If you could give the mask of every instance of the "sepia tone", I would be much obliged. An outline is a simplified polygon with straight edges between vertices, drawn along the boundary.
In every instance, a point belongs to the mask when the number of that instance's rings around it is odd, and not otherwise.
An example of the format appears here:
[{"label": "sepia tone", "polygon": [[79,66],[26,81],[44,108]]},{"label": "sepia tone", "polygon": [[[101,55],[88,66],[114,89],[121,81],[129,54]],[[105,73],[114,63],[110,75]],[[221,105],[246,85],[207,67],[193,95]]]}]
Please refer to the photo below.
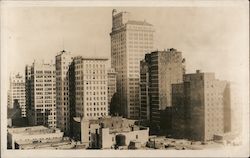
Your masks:
[{"label": "sepia tone", "polygon": [[[6,104],[7,114],[6,127],[6,152],[31,149],[80,151],[88,151],[92,149],[109,151],[116,150],[130,151],[143,150],[147,151],[200,150],[214,149],[223,151],[228,148],[238,148],[245,145],[245,133],[243,120],[246,118],[244,108],[247,104],[247,94],[245,86],[249,84],[246,70],[247,44],[245,14],[244,10],[238,13],[242,19],[238,18],[230,12],[239,8],[230,6],[213,8],[185,7],[136,7],[71,7],[5,8],[4,13],[5,18],[3,26],[7,30],[4,36],[7,40],[5,50],[11,52],[7,55],[7,87]],[[29,23],[23,18],[27,16],[31,19]],[[242,43],[234,41],[242,38]],[[210,16],[219,13],[214,19]],[[233,54],[236,50],[240,55]],[[228,25],[231,21],[233,27]],[[51,15],[47,20],[46,15]],[[206,25],[210,23],[215,25]]]}]

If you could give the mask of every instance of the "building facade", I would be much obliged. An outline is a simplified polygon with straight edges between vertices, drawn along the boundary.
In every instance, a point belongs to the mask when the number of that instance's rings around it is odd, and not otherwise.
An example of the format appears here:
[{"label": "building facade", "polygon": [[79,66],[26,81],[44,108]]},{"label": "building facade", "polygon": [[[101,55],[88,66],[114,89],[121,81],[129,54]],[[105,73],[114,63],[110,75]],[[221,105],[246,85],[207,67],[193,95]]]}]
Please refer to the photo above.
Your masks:
[{"label": "building facade", "polygon": [[[193,140],[206,141],[214,139],[214,135],[220,135],[231,131],[231,114],[230,91],[230,84],[226,81],[216,79],[214,73],[201,73],[198,69],[197,72],[193,74],[188,74],[184,75],[184,81],[183,86],[177,85],[173,86],[173,91],[178,91],[181,93],[173,93],[173,106],[177,108],[177,112],[172,114],[174,115],[173,122],[176,122],[174,127],[173,132],[177,131],[183,131],[183,136]],[[185,115],[177,118],[178,114],[185,114]],[[177,101],[177,100],[183,98],[184,102]],[[178,90],[179,87],[183,87]],[[181,95],[182,91],[184,95]],[[186,127],[184,126],[186,123]]]},{"label": "building facade", "polygon": [[140,118],[141,120],[145,120],[149,121],[150,119],[150,108],[149,91],[149,68],[147,62],[145,60],[141,60],[140,63]]},{"label": "building facade", "polygon": [[167,108],[172,106],[171,101],[172,97],[172,93],[171,89],[172,84],[181,83],[183,79],[183,75],[185,71],[184,59],[182,57],[182,53],[172,48],[165,51],[156,51],[145,55],[145,59],[141,61],[141,71],[140,69],[141,76],[140,97],[141,115],[141,119],[145,119],[150,120],[151,123],[155,124],[160,125],[161,117],[161,112]]},{"label": "building facade", "polygon": [[69,104],[70,106],[69,99],[69,68],[72,62],[73,62],[73,58],[70,52],[65,52],[67,51],[63,50],[55,57],[56,65],[56,105],[57,127],[63,131],[66,135],[69,135],[70,131],[70,109]]},{"label": "building facade", "polygon": [[172,112],[172,116],[170,132],[166,134],[172,133],[171,134],[172,136],[176,138],[187,138],[188,134],[188,129],[187,131],[188,125],[188,112],[189,112],[187,108],[188,100],[187,100],[185,95],[187,92],[185,94],[185,87],[184,83],[179,83],[177,84],[172,84]]},{"label": "building facade", "polygon": [[117,91],[119,99],[119,104],[121,111],[121,115],[122,115],[128,118],[137,119],[139,118],[140,110],[139,101],[140,67],[140,60],[142,60],[146,52],[151,52],[154,48],[154,29],[152,25],[145,21],[135,21],[130,19],[130,13],[124,12],[117,13],[116,10],[113,10],[112,17],[112,32],[110,33],[111,39],[111,67],[114,68],[117,73]]},{"label": "building facade", "polygon": [[14,105],[18,105],[21,110],[21,115],[22,117],[26,117],[26,103],[25,84],[25,78],[19,74],[15,74],[17,75],[11,75],[9,79],[9,83],[8,98],[8,108],[13,109],[14,107]]},{"label": "building facade", "polygon": [[70,79],[70,94],[71,106],[75,108],[71,110],[76,112],[71,116],[90,118],[97,118],[108,115],[108,89],[107,66],[107,59],[101,58],[84,58],[79,56],[74,58],[73,62],[70,69],[72,75],[69,76],[74,77]]},{"label": "building facade", "polygon": [[109,69],[107,73],[108,75],[108,110],[110,116],[110,107],[111,101],[113,97],[116,92],[116,71],[115,73],[114,69],[110,68],[112,69]]},{"label": "building facade", "polygon": [[56,91],[55,70],[55,65],[52,63],[45,63],[42,61],[37,62],[35,60],[31,66],[26,66],[26,94],[29,94],[26,101],[29,104],[27,109],[28,111],[28,116],[29,124],[32,125],[44,125],[50,127],[56,127]]}]

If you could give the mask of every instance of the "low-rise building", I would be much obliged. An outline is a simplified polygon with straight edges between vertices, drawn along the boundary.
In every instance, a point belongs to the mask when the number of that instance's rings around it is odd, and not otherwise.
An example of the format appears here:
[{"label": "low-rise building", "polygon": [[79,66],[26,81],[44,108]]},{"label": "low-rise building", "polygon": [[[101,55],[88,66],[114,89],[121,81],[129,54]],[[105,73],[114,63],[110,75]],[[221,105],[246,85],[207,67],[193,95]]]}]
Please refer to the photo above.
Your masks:
[{"label": "low-rise building", "polygon": [[41,143],[58,142],[62,140],[63,138],[63,132],[56,128],[48,128],[44,126],[33,126],[31,127],[12,128],[8,128],[7,133],[7,138],[8,148],[11,149],[18,149],[20,145],[25,144],[36,144]]},{"label": "low-rise building", "polygon": [[81,118],[77,117],[79,118],[74,118],[74,131],[75,131],[74,135],[74,139],[80,141],[87,147],[90,148],[97,148],[106,149],[123,147],[127,147],[129,146],[131,142],[136,142],[141,144],[141,146],[145,146],[149,136],[149,129],[141,126],[135,125],[135,120],[131,120],[120,117],[103,117],[96,120],[89,120],[85,118]]},{"label": "low-rise building", "polygon": [[68,137],[63,138],[65,139],[59,141],[53,142],[47,142],[35,143],[31,143],[24,141],[17,141],[16,144],[16,148],[21,150],[34,149],[51,149],[55,150],[60,149],[71,149],[76,148],[76,143],[71,141],[71,140],[68,139]]}]

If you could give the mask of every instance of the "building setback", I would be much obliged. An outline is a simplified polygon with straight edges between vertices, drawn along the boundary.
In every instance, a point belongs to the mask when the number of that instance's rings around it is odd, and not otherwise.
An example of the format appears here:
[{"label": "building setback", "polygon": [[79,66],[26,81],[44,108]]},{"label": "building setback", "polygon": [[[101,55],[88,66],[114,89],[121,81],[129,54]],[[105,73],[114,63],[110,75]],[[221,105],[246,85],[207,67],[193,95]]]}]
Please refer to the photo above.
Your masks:
[{"label": "building setback", "polygon": [[171,101],[172,95],[171,86],[172,84],[181,83],[183,78],[183,74],[185,73],[184,59],[182,57],[182,53],[172,48],[165,51],[156,51],[145,55],[145,59],[140,62],[141,68],[140,72],[141,76],[140,97],[141,115],[141,119],[148,120],[155,125],[160,125],[161,119],[161,115],[162,111],[166,110],[166,108],[172,106]]},{"label": "building setback", "polygon": [[97,118],[108,115],[108,87],[107,70],[106,63],[108,59],[100,58],[84,58],[79,56],[74,58],[72,63],[70,67],[70,105],[72,113],[72,118],[74,116],[78,117],[93,118]]},{"label": "building setback", "polygon": [[116,88],[117,90],[116,85],[116,71],[115,73],[114,69],[110,68],[112,69],[109,69],[107,73],[108,75],[108,111],[110,116],[110,108],[111,100],[115,93],[116,93]]},{"label": "building setback", "polygon": [[26,101],[25,88],[25,81],[24,77],[19,74],[15,74],[17,75],[11,75],[9,79],[9,83],[8,98],[8,108],[13,109],[14,105],[14,104],[18,105],[21,110],[21,115],[22,117],[26,117],[26,104],[25,99]]},{"label": "building setback", "polygon": [[29,124],[32,125],[44,125],[50,127],[56,127],[56,94],[55,69],[55,65],[51,63],[45,63],[42,61],[38,62],[34,61],[32,65],[33,66],[26,66],[26,94],[30,94],[27,98],[26,103],[28,103],[27,107]]},{"label": "building setback", "polygon": [[135,21],[130,19],[130,13],[124,12],[117,13],[116,10],[113,10],[112,17],[112,32],[110,33],[111,39],[111,67],[114,68],[117,73],[117,91],[120,109],[121,109],[121,115],[126,116],[124,117],[135,119],[139,119],[140,109],[139,95],[140,73],[140,62],[144,57],[145,53],[149,52],[153,50],[154,42],[154,30],[152,25],[145,21]]},{"label": "building setback", "polygon": [[67,135],[69,135],[70,131],[70,121],[69,92],[69,67],[71,64],[73,60],[73,58],[70,52],[65,52],[67,51],[63,50],[55,57],[56,65],[56,98],[57,126],[60,129]]},{"label": "building setback", "polygon": [[[215,135],[220,135],[231,131],[231,126],[230,93],[230,85],[227,81],[223,81],[216,79],[214,73],[202,73],[198,71],[193,74],[188,74],[184,75],[184,81],[183,85],[173,85],[173,106],[175,110],[173,113],[173,135],[176,135],[178,137],[185,137],[194,140],[204,141],[213,140]],[[182,102],[177,100],[185,100]]]}]

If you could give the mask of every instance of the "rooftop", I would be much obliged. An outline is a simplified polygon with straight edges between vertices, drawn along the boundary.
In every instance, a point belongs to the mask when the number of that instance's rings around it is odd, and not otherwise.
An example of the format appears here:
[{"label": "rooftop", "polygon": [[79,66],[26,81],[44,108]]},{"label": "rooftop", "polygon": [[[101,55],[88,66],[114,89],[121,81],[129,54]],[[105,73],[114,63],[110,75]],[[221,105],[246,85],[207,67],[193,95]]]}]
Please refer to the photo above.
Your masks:
[{"label": "rooftop", "polygon": [[108,60],[108,58],[94,57],[87,57],[77,56],[73,58],[75,59],[88,60],[106,60],[104,61]]},{"label": "rooftop", "polygon": [[140,25],[153,26],[153,25],[145,21],[140,21],[130,20],[126,23],[128,24],[135,25]]},{"label": "rooftop", "polygon": [[59,140],[61,141],[51,142],[47,142],[35,143],[31,143],[27,142],[27,143],[21,141],[15,142],[19,145],[21,145],[21,148],[24,149],[51,149],[49,148],[54,149],[69,149],[74,147],[74,144],[69,140]]},{"label": "rooftop", "polygon": [[12,128],[8,128],[8,133],[15,134],[29,135],[42,134],[55,133],[60,131],[59,129],[55,128],[48,128],[44,126],[33,126],[31,127]]}]

